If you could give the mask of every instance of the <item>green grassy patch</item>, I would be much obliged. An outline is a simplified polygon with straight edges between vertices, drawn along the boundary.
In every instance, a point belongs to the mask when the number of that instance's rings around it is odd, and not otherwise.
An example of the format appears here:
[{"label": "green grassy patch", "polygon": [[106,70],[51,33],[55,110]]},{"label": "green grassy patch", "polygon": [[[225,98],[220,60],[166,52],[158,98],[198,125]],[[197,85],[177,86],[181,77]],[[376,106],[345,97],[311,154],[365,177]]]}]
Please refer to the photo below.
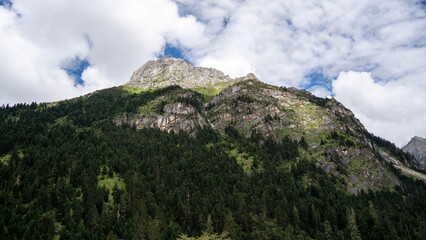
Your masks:
[{"label": "green grassy patch", "polygon": [[73,122],[67,117],[69,116],[65,116],[55,119],[54,123],[48,123],[48,127],[51,128],[55,127],[56,126],[73,125]]},{"label": "green grassy patch", "polygon": [[107,189],[112,190],[116,184],[119,189],[124,189],[125,187],[124,179],[120,177],[115,173],[114,173],[112,178],[107,177],[107,175],[103,175],[106,177],[104,179],[100,179],[100,176],[98,176],[99,178],[98,185],[102,187],[105,186]]},{"label": "green grassy patch", "polygon": [[282,128],[284,129],[280,129],[278,132],[278,136],[281,138],[287,135],[291,136],[295,132],[294,129],[290,128]]},{"label": "green grassy patch", "polygon": [[[0,162],[5,165],[9,165],[7,164],[9,163],[11,159],[12,153],[10,153],[5,155],[1,157],[0,158]],[[24,156],[24,153],[23,155],[22,150],[18,150],[18,156],[21,160]]]},{"label": "green grassy patch", "polygon": [[208,84],[207,86],[203,87],[198,87],[192,88],[192,90],[201,94],[202,94],[203,98],[203,99],[205,102],[209,102],[217,95],[228,86],[232,85],[233,82],[232,81],[229,81],[225,82],[221,82],[214,84]]},{"label": "green grassy patch", "polygon": [[240,152],[237,148],[233,148],[235,149],[229,150],[226,152],[231,156],[236,158],[238,164],[242,166],[245,173],[247,173],[251,172],[252,165],[254,160],[253,156],[249,156],[249,154],[244,152]]},{"label": "green grassy patch", "polygon": [[109,193],[108,200],[108,204],[112,204],[113,206],[113,198],[112,191],[116,185],[118,189],[125,189],[125,186],[124,179],[120,177],[115,173],[113,173],[113,177],[109,177],[108,175],[98,175],[98,186],[103,187],[104,187],[110,191]]},{"label": "green grassy patch", "polygon": [[314,120],[315,121],[313,121],[309,123],[305,126],[307,129],[319,129],[320,126],[318,122]]},{"label": "green grassy patch", "polygon": [[214,143],[211,143],[211,142],[207,144],[206,147],[208,149],[210,149],[214,148]]},{"label": "green grassy patch", "polygon": [[0,159],[1,163],[5,165],[9,165],[8,164],[11,158],[11,154],[9,154],[2,156]]},{"label": "green grassy patch", "polygon": [[166,81],[166,79],[162,77],[157,77],[159,78],[155,78],[154,81],[154,82],[159,83],[163,82],[165,79]]},{"label": "green grassy patch", "polygon": [[160,87],[144,88],[134,87],[126,85],[122,85],[121,88],[126,91],[130,94],[137,94],[149,91],[155,91],[160,89],[164,87]]},{"label": "green grassy patch", "polygon": [[350,173],[362,171],[366,166],[361,161],[367,157],[363,154],[349,160],[351,161],[348,164],[348,169],[351,170]]},{"label": "green grassy patch", "polygon": [[128,86],[123,86],[123,89],[127,91],[131,94],[136,94],[150,90],[148,89],[141,88]]}]

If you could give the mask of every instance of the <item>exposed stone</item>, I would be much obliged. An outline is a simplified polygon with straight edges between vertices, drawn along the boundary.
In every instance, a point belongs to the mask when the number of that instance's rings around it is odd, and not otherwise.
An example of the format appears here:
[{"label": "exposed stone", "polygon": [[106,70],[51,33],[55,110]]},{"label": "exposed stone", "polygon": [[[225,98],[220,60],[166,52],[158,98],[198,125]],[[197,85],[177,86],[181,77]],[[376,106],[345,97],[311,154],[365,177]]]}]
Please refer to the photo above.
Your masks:
[{"label": "exposed stone", "polygon": [[197,86],[201,87],[221,82],[233,82],[238,80],[231,78],[220,71],[211,68],[195,67],[190,63],[187,62],[182,59],[172,58],[162,58],[155,61],[149,61],[133,73],[127,85],[134,87],[149,88],[164,87],[174,85],[178,85],[184,88],[192,88]]},{"label": "exposed stone", "polygon": [[173,104],[168,104],[164,106],[163,111],[167,113],[179,114],[183,114],[185,115],[189,114],[193,114],[197,112],[197,111],[194,107],[188,106],[186,106],[182,103],[178,102]]},{"label": "exposed stone", "polygon": [[421,137],[416,136],[412,138],[406,146],[402,147],[402,150],[409,153],[413,154],[413,155],[420,164],[422,164],[423,168],[426,169],[426,139]]}]

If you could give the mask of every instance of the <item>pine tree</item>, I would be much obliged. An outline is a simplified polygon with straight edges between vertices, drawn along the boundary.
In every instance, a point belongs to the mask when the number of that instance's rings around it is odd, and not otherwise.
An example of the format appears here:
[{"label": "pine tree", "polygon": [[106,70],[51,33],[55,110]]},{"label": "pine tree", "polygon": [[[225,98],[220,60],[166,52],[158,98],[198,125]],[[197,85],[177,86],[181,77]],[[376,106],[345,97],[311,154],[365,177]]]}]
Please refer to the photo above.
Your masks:
[{"label": "pine tree", "polygon": [[99,219],[99,215],[97,209],[95,205],[94,206],[93,204],[88,213],[87,220],[87,221],[89,225],[92,230],[95,228],[98,223]]},{"label": "pine tree", "polygon": [[284,234],[284,240],[293,240],[294,238],[293,232],[294,232],[293,226],[289,224],[286,228]]},{"label": "pine tree", "polygon": [[347,213],[347,227],[350,235],[350,239],[353,240],[361,240],[361,236],[357,226],[356,220],[356,216],[355,212],[352,207],[350,210],[348,208]]},{"label": "pine tree", "polygon": [[107,237],[107,240],[116,240],[117,238],[117,237],[114,233],[113,231],[110,231]]},{"label": "pine tree", "polygon": [[235,238],[236,237],[238,232],[239,232],[238,226],[239,225],[235,223],[234,218],[232,212],[228,210],[228,212],[225,216],[223,224],[223,232],[228,232],[231,238]]},{"label": "pine tree", "polygon": [[297,227],[299,225],[300,221],[299,213],[297,208],[295,205],[293,208],[293,221],[295,226]]},{"label": "pine tree", "polygon": [[148,238],[154,240],[160,240],[161,228],[160,224],[161,226],[160,220],[156,217],[152,219],[152,218],[149,219],[147,229],[148,234]]},{"label": "pine tree", "polygon": [[332,235],[333,237],[332,229],[329,221],[327,219],[324,223],[324,229],[325,239],[327,240],[331,240],[333,239]]},{"label": "pine tree", "polygon": [[212,234],[214,233],[214,229],[211,217],[210,213],[209,215],[208,213],[207,220],[205,227],[205,232],[209,233],[207,234]]}]

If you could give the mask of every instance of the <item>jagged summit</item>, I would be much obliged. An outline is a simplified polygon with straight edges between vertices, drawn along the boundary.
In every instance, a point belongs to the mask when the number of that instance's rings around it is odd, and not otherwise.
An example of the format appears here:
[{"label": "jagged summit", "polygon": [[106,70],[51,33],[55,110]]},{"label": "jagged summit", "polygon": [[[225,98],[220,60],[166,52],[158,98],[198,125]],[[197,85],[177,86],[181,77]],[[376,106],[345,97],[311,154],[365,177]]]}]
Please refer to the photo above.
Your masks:
[{"label": "jagged summit", "polygon": [[407,145],[402,148],[403,151],[408,152],[414,155],[415,158],[422,164],[425,169],[426,167],[426,139],[421,137],[416,136],[412,138]]},{"label": "jagged summit", "polygon": [[257,79],[254,74],[250,74],[245,77],[234,79],[220,71],[212,68],[196,67],[180,58],[165,57],[167,58],[161,58],[155,61],[149,61],[133,73],[129,81],[126,85],[133,87],[146,88],[164,87],[174,85],[178,85],[184,88],[204,87],[222,83],[227,83],[226,86],[244,78]]}]

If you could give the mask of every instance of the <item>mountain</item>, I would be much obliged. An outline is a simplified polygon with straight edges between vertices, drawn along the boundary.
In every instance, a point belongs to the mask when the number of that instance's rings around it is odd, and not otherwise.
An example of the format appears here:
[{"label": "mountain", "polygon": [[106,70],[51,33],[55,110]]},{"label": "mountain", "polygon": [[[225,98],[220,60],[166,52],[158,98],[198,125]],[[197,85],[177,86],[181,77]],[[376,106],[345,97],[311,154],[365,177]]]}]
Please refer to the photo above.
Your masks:
[{"label": "mountain", "polygon": [[412,155],[404,152],[391,143],[369,133],[351,111],[334,99],[317,98],[305,90],[273,86],[262,82],[253,74],[233,79],[217,70],[197,67],[180,59],[165,58],[146,63],[132,75],[128,83],[120,86],[97,91],[82,97],[51,103],[20,104],[0,107],[0,207],[1,239],[195,239],[186,236],[202,236],[196,239],[269,239],[414,239],[426,239],[426,183],[416,179],[424,176]]},{"label": "mountain", "polygon": [[426,139],[424,138],[419,137],[415,136],[410,140],[408,144],[403,147],[402,148],[403,151],[413,154],[417,161],[422,164],[425,169],[426,169]]},{"label": "mountain", "polygon": [[[164,58],[157,61],[150,61],[137,70],[126,85],[146,89],[177,85],[183,87],[172,94],[160,96],[141,108],[136,114],[117,117],[114,121],[117,125],[126,124],[133,125],[137,128],[155,127],[169,132],[183,130],[192,132],[200,128],[210,127],[223,134],[227,128],[233,128],[241,135],[248,138],[258,134],[265,138],[277,140],[287,136],[294,140],[306,142],[307,146],[302,153],[303,157],[313,160],[326,172],[342,178],[349,192],[355,193],[364,190],[400,185],[385,162],[421,170],[421,167],[410,155],[405,154],[394,146],[371,135],[354,115],[340,103],[334,99],[318,98],[306,91],[293,88],[278,87],[262,83],[253,73],[241,78],[231,79],[218,70],[197,68],[181,59]],[[212,86],[219,86],[223,89],[218,94],[215,90],[209,95]],[[212,99],[202,97],[215,95]]]}]

